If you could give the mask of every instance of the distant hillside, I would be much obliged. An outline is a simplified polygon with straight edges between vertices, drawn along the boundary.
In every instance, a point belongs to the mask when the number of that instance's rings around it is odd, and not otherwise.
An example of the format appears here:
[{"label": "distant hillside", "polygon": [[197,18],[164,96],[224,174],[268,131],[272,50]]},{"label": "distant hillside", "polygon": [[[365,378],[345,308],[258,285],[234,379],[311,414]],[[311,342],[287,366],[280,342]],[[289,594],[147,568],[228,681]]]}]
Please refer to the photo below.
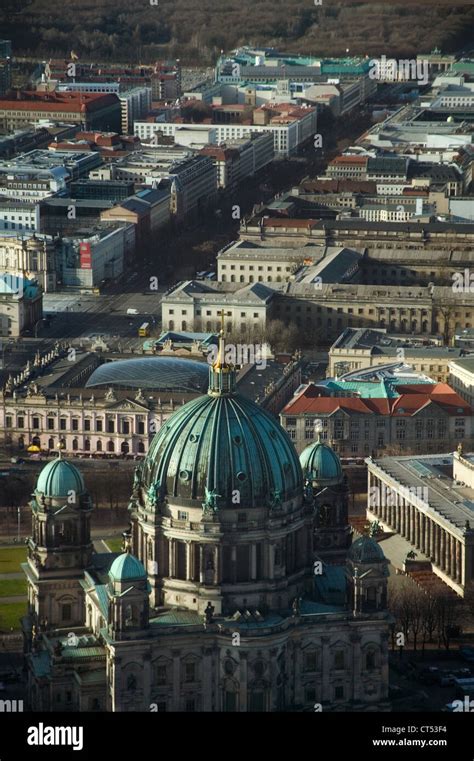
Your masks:
[{"label": "distant hillside", "polygon": [[213,64],[221,49],[228,50],[243,44],[273,46],[288,51],[319,55],[339,55],[349,49],[351,54],[416,55],[438,47],[447,53],[467,44],[474,25],[474,0],[453,6],[448,0],[404,0],[367,3],[350,0],[323,0],[320,6],[312,0],[157,0],[158,5],[151,5],[156,0],[63,0],[54,4],[49,0],[0,0],[0,27],[2,36],[13,39],[16,54],[25,56],[60,57],[74,49],[81,60],[148,62],[161,57],[178,58],[187,63],[205,65]]}]

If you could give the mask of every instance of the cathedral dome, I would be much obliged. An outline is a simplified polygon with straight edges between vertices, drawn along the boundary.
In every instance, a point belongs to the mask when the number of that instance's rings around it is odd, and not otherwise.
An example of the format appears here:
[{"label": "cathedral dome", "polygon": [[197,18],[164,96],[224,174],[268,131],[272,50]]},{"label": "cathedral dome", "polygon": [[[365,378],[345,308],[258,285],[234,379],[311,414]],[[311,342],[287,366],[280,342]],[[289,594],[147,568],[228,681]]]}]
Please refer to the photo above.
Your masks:
[{"label": "cathedral dome", "polygon": [[348,555],[348,559],[355,563],[370,564],[379,562],[385,560],[385,556],[383,551],[379,544],[372,538],[367,536],[362,536],[351,545]]},{"label": "cathedral dome", "polygon": [[36,491],[48,497],[56,498],[63,497],[68,497],[72,491],[77,495],[81,495],[85,493],[86,489],[83,477],[79,470],[69,462],[59,457],[46,465],[41,471],[38,478],[36,486]]},{"label": "cathedral dome", "polygon": [[145,489],[154,485],[171,499],[202,501],[207,498],[215,509],[221,506],[262,507],[272,504],[279,504],[303,493],[302,474],[296,451],[290,439],[274,417],[250,400],[230,391],[225,393],[211,388],[209,394],[190,401],[171,416],[154,438],[143,466],[142,483]]},{"label": "cathedral dome", "polygon": [[311,481],[321,482],[325,484],[336,484],[341,482],[343,478],[343,473],[340,460],[338,456],[333,449],[319,440],[304,449],[300,456],[300,463],[305,477]]},{"label": "cathedral dome", "polygon": [[143,565],[137,558],[128,552],[126,552],[118,556],[113,562],[110,568],[109,575],[113,581],[123,581],[142,580],[147,578],[147,574]]}]

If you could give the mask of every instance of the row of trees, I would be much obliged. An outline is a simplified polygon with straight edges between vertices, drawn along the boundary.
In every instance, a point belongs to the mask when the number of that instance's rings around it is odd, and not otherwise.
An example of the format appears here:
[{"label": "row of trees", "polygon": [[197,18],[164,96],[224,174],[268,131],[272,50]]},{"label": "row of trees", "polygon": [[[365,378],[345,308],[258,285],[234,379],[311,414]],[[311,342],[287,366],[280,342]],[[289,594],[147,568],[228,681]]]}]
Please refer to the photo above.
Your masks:
[{"label": "row of trees", "polygon": [[411,646],[415,652],[420,646],[423,651],[426,644],[435,644],[448,650],[454,633],[461,623],[464,611],[462,601],[452,592],[437,592],[429,594],[418,587],[410,580],[406,578],[405,582],[391,589],[389,600],[389,608],[395,619],[395,624],[392,630],[392,647],[394,648],[399,644],[397,640],[397,633],[403,633],[405,646]]},{"label": "row of trees", "polygon": [[[136,61],[139,57],[144,62],[160,57],[177,57],[194,64],[208,64],[214,62],[221,49],[228,50],[241,44],[272,45],[296,52],[332,55],[343,55],[348,47],[351,53],[378,55],[382,52],[403,57],[420,53],[419,29],[424,29],[423,50],[427,51],[436,46],[452,50],[466,43],[474,17],[474,9],[446,7],[419,2],[403,5],[356,3],[351,0],[340,0],[336,8],[332,3],[308,4],[307,0],[260,0],[257,14],[250,0],[222,0],[217,4],[210,0],[193,4],[183,0],[162,0],[131,4],[128,0],[98,0],[92,5],[89,0],[63,0],[60,13],[52,14],[50,0],[3,0],[0,9],[0,21],[4,36],[13,39],[17,53],[47,56],[69,53],[72,45],[82,58],[92,57],[99,60]],[[252,36],[249,40],[248,18],[252,19]]]}]

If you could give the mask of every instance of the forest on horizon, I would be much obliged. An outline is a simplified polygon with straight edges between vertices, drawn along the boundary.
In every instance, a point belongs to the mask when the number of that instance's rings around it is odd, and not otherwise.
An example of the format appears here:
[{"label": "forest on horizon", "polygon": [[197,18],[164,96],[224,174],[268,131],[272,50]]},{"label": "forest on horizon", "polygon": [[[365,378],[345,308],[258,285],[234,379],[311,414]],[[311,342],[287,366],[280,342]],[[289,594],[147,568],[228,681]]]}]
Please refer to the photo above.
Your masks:
[{"label": "forest on horizon", "polygon": [[73,49],[81,60],[147,63],[159,59],[181,59],[183,64],[206,66],[214,64],[221,50],[227,51],[244,44],[270,46],[289,52],[319,56],[351,54],[366,55],[415,56],[438,48],[445,52],[457,51],[469,42],[474,26],[474,2],[453,5],[447,0],[401,0],[370,3],[353,0],[323,0],[317,5],[314,0],[165,0],[79,0],[62,0],[60,4],[47,0],[2,0],[0,10],[1,36],[12,40],[16,56],[39,58],[68,57]]}]

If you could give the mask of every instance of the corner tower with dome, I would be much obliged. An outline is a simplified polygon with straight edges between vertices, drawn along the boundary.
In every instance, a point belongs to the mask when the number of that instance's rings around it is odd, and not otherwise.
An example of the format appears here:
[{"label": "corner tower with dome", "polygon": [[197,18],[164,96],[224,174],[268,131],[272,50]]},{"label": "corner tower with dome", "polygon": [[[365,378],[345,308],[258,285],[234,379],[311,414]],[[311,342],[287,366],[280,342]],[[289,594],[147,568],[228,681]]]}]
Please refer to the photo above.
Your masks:
[{"label": "corner tower with dome", "polygon": [[[300,460],[291,441],[276,419],[235,391],[235,369],[226,362],[223,330],[217,360],[209,370],[209,393],[182,406],[156,434],[145,461],[135,471],[130,507],[131,524],[124,553],[92,553],[88,531],[89,502],[80,474],[55,460],[40,475],[32,504],[33,528],[27,572],[30,586],[30,616],[36,628],[27,649],[31,703],[35,708],[64,709],[61,696],[69,696],[69,710],[234,712],[314,710],[315,703],[330,711],[388,710],[388,643],[391,620],[386,607],[388,565],[377,542],[364,536],[352,544],[347,518],[347,487],[338,456],[320,440],[303,452]],[[77,626],[66,622],[61,607],[64,593],[72,596],[80,608]],[[65,485],[80,493],[74,509],[65,505]],[[44,529],[48,514],[56,527],[71,521],[69,529]],[[65,562],[54,560],[54,549],[64,553]],[[80,646],[75,650],[68,646],[71,635]],[[56,471],[61,485],[52,486]]]}]

